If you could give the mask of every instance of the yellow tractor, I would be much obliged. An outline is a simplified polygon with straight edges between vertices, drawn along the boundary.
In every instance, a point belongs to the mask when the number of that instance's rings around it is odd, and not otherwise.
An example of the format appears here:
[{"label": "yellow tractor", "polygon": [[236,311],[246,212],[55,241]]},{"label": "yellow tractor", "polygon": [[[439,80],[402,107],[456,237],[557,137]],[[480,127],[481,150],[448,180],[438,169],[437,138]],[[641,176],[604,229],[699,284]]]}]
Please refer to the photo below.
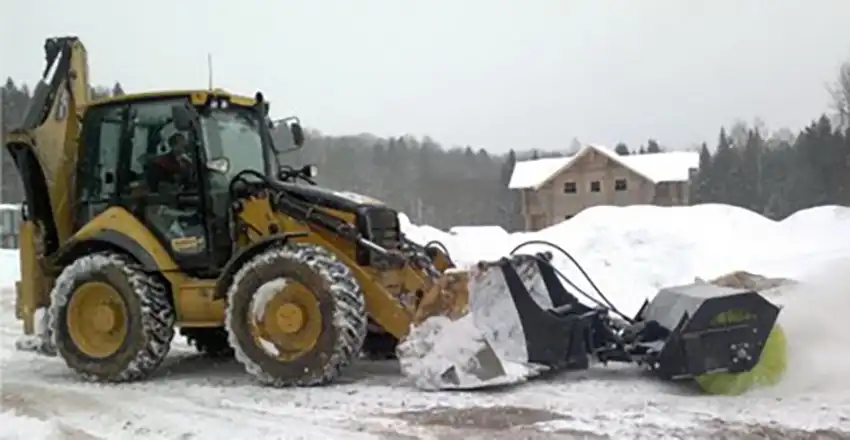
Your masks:
[{"label": "yellow tractor", "polygon": [[[755,292],[694,286],[665,290],[635,318],[612,316],[613,306],[587,306],[561,284],[551,253],[515,255],[463,269],[456,268],[444,248],[414,244],[403,236],[396,211],[369,197],[317,187],[312,166],[295,169],[279,162],[280,148],[271,140],[274,128],[287,129],[297,149],[306,142],[296,117],[273,122],[262,92],[250,98],[218,90],[173,91],[127,95],[91,102],[86,50],[75,36],[46,39],[46,67],[21,125],[8,133],[5,145],[19,169],[25,191],[16,310],[31,343],[20,345],[61,356],[70,368],[89,380],[120,382],[147,378],[164,360],[177,328],[203,352],[232,353],[259,382],[275,386],[309,386],[329,383],[364,350],[402,357],[407,370],[429,373],[440,388],[474,387],[508,375],[507,363],[534,365],[540,370],[587,368],[589,358],[645,364],[666,379],[714,378],[758,373],[775,349],[768,344],[779,310]],[[477,347],[436,362],[428,356],[447,347],[429,345],[428,332],[439,322],[459,323],[475,318]],[[732,392],[742,387],[714,385],[709,392]],[[451,325],[442,325],[442,336],[451,335]]]}]

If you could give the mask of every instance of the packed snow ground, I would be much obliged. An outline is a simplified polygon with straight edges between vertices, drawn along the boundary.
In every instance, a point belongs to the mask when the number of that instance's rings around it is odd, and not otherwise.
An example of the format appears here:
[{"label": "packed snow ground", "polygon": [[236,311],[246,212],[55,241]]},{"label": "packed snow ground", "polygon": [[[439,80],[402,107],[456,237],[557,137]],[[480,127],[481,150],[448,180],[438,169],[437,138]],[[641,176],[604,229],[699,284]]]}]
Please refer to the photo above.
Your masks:
[{"label": "packed snow ground", "polygon": [[[607,296],[625,313],[632,313],[660,287],[692,281],[695,276],[710,278],[736,269],[805,281],[801,286],[781,296],[784,307],[781,318],[791,345],[789,373],[780,386],[737,397],[707,397],[678,384],[659,383],[632,366],[599,367],[505,390],[482,392],[421,392],[401,380],[395,362],[359,362],[334,386],[309,389],[269,389],[255,385],[234,362],[211,363],[195,354],[179,337],[161,373],[146,383],[102,386],[77,382],[61,360],[13,350],[21,327],[14,317],[12,283],[18,276],[16,252],[0,253],[0,280],[5,287],[0,293],[0,405],[0,439],[222,439],[247,438],[283,439],[362,438],[426,439],[599,438],[742,438],[842,438],[850,435],[850,353],[846,348],[850,327],[843,325],[850,303],[850,208],[822,207],[802,211],[782,222],[773,222],[748,211],[717,204],[685,208],[636,207],[591,209],[567,222],[537,233],[504,234],[491,228],[479,235],[473,227],[450,234],[425,226],[403,225],[412,238],[421,242],[437,239],[446,244],[456,260],[467,262],[503,256],[517,244],[530,239],[545,239],[560,245],[575,256]],[[555,263],[581,287],[585,287],[575,269],[557,255]],[[535,244],[524,251],[544,250]]]}]

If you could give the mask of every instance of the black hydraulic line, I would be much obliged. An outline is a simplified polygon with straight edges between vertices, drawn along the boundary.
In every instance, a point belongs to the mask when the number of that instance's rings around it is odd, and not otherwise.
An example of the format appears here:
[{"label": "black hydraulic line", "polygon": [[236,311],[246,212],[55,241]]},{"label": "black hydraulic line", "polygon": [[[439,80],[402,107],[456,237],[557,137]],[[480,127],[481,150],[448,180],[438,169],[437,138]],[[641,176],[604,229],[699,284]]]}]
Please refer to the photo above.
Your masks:
[{"label": "black hydraulic line", "polygon": [[608,308],[628,322],[633,323],[632,319],[620,311],[616,307],[599,288],[593,280],[585,270],[572,255],[560,246],[551,242],[544,240],[530,240],[517,245],[509,254],[514,255],[519,249],[528,245],[536,244],[550,247],[556,250],[569,259],[580,272],[586,280],[604,302],[604,304],[601,304],[600,301],[593,298],[577,286],[558,269],[548,261],[542,258],[538,257],[539,261],[550,266],[560,278],[589,300],[600,305],[607,305]]},{"label": "black hydraulic line", "polygon": [[[562,272],[548,261],[542,258],[536,257],[540,262],[549,266],[557,275],[561,280],[571,287],[578,293],[593,303],[610,310],[628,322],[633,324],[634,320],[623,313],[615,306],[599,288],[586,271],[571,254],[561,247],[551,242],[544,240],[530,240],[517,245],[509,254],[514,255],[518,250],[528,245],[537,244],[551,247],[559,252],[570,260],[585,278],[601,299],[595,298],[579,287]],[[430,240],[424,247],[435,246],[440,248],[450,259],[450,254],[445,244],[438,240]]]}]

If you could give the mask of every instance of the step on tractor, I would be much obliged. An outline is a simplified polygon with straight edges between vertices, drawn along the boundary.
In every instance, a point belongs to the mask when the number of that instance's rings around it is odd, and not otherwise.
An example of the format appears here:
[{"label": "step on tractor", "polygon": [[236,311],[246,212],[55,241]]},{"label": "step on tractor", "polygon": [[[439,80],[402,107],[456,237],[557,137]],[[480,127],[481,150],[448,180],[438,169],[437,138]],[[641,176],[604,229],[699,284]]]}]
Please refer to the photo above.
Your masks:
[{"label": "step on tractor", "polygon": [[[261,92],[247,98],[218,89],[154,92],[91,99],[86,49],[77,37],[47,38],[44,48],[47,64],[20,125],[5,132],[5,146],[19,172],[25,193],[20,239],[20,280],[16,286],[16,314],[25,332],[17,347],[57,356],[84,379],[108,383],[148,379],[162,363],[177,331],[206,355],[232,354],[259,383],[280,387],[328,385],[363,354],[397,357],[407,372],[424,370],[430,353],[451,351],[444,344],[435,346],[425,330],[440,321],[443,340],[452,335],[453,324],[473,324],[477,349],[453,353],[460,358],[443,361],[436,374],[439,388],[475,388],[509,376],[512,362],[554,371],[588,368],[590,361],[637,363],[666,379],[695,381],[710,393],[739,393],[757,382],[768,383],[781,377],[784,343],[776,321],[779,309],[757,293],[703,284],[664,289],[634,317],[619,316],[612,304],[579,302],[580,290],[558,271],[550,253],[513,254],[497,260],[459,268],[439,243],[419,245],[403,235],[397,212],[376,199],[317,186],[315,166],[295,167],[284,163],[285,152],[305,146],[305,135],[297,118],[271,120],[270,105]],[[513,326],[507,341],[498,326]],[[286,133],[286,149],[273,140]]]}]

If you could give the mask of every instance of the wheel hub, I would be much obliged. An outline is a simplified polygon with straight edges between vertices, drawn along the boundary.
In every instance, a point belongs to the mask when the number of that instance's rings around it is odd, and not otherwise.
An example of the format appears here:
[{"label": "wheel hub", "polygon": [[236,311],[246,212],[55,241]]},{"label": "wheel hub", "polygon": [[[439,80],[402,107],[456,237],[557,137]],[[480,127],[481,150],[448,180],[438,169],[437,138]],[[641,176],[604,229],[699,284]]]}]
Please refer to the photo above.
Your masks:
[{"label": "wheel hub", "polygon": [[304,327],[305,318],[304,313],[299,305],[292,303],[286,303],[277,308],[276,317],[276,323],[279,330],[284,333],[289,334],[295,334]]},{"label": "wheel hub", "polygon": [[[291,280],[279,285],[272,296],[261,306],[262,312],[259,316],[254,315],[251,320],[252,324],[251,329],[255,342],[269,354],[282,361],[291,361],[305,354],[315,347],[321,335],[322,317],[318,302],[312,292],[302,284]],[[272,351],[266,347],[269,343],[275,347]],[[264,290],[269,286],[263,286],[260,291]]]},{"label": "wheel hub", "polygon": [[99,281],[90,281],[78,286],[72,294],[67,309],[66,320],[67,330],[71,340],[82,353],[93,358],[105,358],[117,352],[123,343],[127,335],[127,309],[122,297],[114,287],[107,283]]},{"label": "wheel hub", "polygon": [[114,309],[114,305],[109,303],[104,304],[101,304],[95,307],[92,314],[92,325],[93,329],[100,333],[108,333],[116,329],[118,323],[117,314]]}]

